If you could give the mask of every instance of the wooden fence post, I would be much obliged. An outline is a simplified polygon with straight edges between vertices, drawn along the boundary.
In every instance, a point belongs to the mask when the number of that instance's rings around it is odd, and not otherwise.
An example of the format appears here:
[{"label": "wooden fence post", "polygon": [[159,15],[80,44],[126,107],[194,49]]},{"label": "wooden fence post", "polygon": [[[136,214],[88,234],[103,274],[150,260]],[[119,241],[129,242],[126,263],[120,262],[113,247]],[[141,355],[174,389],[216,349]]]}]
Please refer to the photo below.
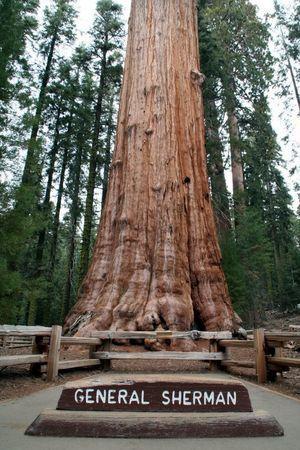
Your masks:
[{"label": "wooden fence post", "polygon": [[261,328],[259,329],[254,330],[254,345],[256,352],[256,371],[257,379],[258,383],[263,384],[261,383],[266,383],[267,379],[267,367],[265,349],[265,340],[264,329]]},{"label": "wooden fence post", "polygon": [[[109,371],[111,368],[111,361],[109,360],[102,360],[101,363],[103,371]],[[110,338],[108,339],[106,339],[103,344],[102,351],[106,351],[109,352],[111,347],[111,342]]]},{"label": "wooden fence post", "polygon": [[59,361],[61,341],[62,327],[58,325],[54,325],[52,328],[48,357],[47,368],[47,381],[53,381],[57,378],[58,374]]},{"label": "wooden fence post", "polygon": [[[48,348],[49,340],[45,342],[46,339],[50,339],[50,338],[43,336],[34,336],[34,339],[32,347],[32,354],[43,354],[48,353]],[[44,364],[31,364],[30,368],[30,372],[34,375],[42,375],[43,371],[43,369],[46,370],[45,367],[46,367],[46,363]]]},{"label": "wooden fence post", "polygon": [[[219,350],[218,341],[214,340],[210,340],[209,343],[209,352],[213,352],[212,353],[220,351]],[[212,372],[216,372],[219,368],[219,364],[220,365],[218,361],[212,361],[209,363],[209,367]]]}]

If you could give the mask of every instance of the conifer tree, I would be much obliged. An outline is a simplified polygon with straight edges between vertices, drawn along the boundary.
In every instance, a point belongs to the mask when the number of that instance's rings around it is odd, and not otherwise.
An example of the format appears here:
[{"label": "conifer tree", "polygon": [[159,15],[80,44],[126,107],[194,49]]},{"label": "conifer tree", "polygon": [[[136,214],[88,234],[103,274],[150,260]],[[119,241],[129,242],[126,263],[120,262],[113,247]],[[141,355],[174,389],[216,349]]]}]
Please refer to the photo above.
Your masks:
[{"label": "conifer tree", "polygon": [[93,110],[91,106],[93,103],[93,96],[95,92],[95,84],[91,73],[87,73],[82,77],[79,95],[79,101],[77,104],[76,118],[74,128],[76,131],[75,135],[74,152],[70,162],[68,186],[69,208],[68,221],[66,275],[64,283],[64,295],[61,310],[62,320],[70,309],[77,294],[78,282],[78,268],[75,263],[76,249],[76,245],[78,240],[77,231],[82,212],[82,198],[80,193],[83,188],[83,167],[87,160],[88,155],[93,122]]},{"label": "conifer tree", "polygon": [[92,51],[93,63],[98,79],[97,97],[95,107],[94,123],[90,153],[88,179],[86,188],[87,192],[84,215],[84,223],[80,259],[80,280],[84,277],[88,267],[91,248],[91,238],[93,218],[93,211],[94,193],[96,185],[96,176],[99,169],[99,161],[101,160],[100,147],[100,134],[102,126],[103,116],[103,104],[105,93],[109,91],[109,87],[110,83],[118,83],[118,79],[120,75],[120,58],[119,51],[122,47],[123,25],[121,18],[121,6],[111,0],[99,0],[97,4],[97,13],[92,32],[94,41],[93,42]]},{"label": "conifer tree", "polygon": [[55,53],[57,46],[63,42],[69,42],[74,39],[74,20],[76,13],[72,4],[74,0],[59,0],[54,4],[52,10],[46,6],[44,18],[44,26],[41,35],[41,52],[45,57],[46,63],[42,73],[40,87],[33,122],[23,174],[22,181],[22,186],[28,185],[34,191],[36,188],[35,196],[39,194],[41,172],[42,168],[40,158],[40,149],[37,140],[39,129],[41,124],[43,109],[44,111],[46,96],[46,91],[53,67]]},{"label": "conifer tree", "polygon": [[36,14],[37,8],[39,4],[39,0],[0,0],[0,15],[1,19],[0,36],[0,102],[7,102],[11,97],[12,77],[16,68],[15,63],[24,63],[24,54],[26,46],[26,41],[29,36],[31,37],[37,25]]},{"label": "conifer tree", "polygon": [[[286,81],[286,72],[289,73],[292,83],[292,89],[294,93],[298,108],[298,111],[300,115],[300,95],[298,85],[300,78],[300,67],[299,63],[300,45],[300,27],[299,23],[300,19],[300,2],[297,0],[293,3],[294,8],[292,13],[289,18],[283,7],[279,5],[278,0],[274,0],[275,14],[277,22],[280,28],[280,35],[279,39],[283,48],[281,59],[283,63],[283,70],[281,67],[280,74],[284,81]],[[284,69],[287,68],[287,71]]]},{"label": "conifer tree", "polygon": [[245,190],[243,160],[243,143],[241,125],[244,115],[245,105],[249,104],[267,88],[272,74],[272,58],[268,47],[269,33],[267,26],[258,19],[255,7],[247,0],[214,0],[207,4],[205,15],[208,30],[211,34],[217,48],[215,52],[215,58],[217,58],[219,79],[222,86],[222,93],[223,105],[227,115],[229,141],[231,152],[231,163],[233,186],[233,193],[236,217],[243,210],[245,201]]}]

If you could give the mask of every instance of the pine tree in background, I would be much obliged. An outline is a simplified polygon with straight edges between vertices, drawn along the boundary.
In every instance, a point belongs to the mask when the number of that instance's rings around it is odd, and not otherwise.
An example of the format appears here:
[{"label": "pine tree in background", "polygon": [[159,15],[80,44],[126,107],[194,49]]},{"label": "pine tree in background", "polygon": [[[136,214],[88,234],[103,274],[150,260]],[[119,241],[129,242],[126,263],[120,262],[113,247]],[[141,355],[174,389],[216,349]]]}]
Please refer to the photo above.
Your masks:
[{"label": "pine tree in background", "polygon": [[73,27],[75,12],[70,1],[62,0],[54,4],[52,9],[46,8],[44,24],[40,37],[40,49],[46,60],[46,64],[40,75],[41,82],[30,134],[21,184],[15,191],[14,205],[3,218],[1,225],[1,230],[6,237],[7,244],[1,250],[1,255],[13,279],[15,271],[18,279],[22,279],[22,284],[17,288],[22,290],[19,299],[23,305],[27,305],[27,297],[30,305],[29,310],[21,312],[22,320],[27,316],[32,324],[35,320],[36,308],[36,301],[41,295],[40,279],[36,279],[36,270],[34,254],[36,235],[37,231],[42,227],[43,211],[39,206],[42,192],[42,169],[44,156],[42,150],[41,139],[38,140],[38,133],[42,122],[42,114],[46,104],[47,87],[53,69],[55,49],[60,44],[73,38]]},{"label": "pine tree in background", "polygon": [[264,91],[267,87],[271,76],[272,60],[268,46],[269,34],[267,27],[258,19],[255,8],[249,1],[243,0],[213,0],[209,4],[205,13],[208,29],[212,35],[217,47],[216,53],[219,77],[222,91],[223,106],[227,116],[228,133],[231,158],[231,164],[234,206],[235,206],[235,219],[238,223],[239,216],[243,211],[245,200],[245,190],[243,160],[243,139],[241,127],[244,111],[257,95]]},{"label": "pine tree in background", "polygon": [[199,3],[199,15],[198,19],[200,47],[200,56],[202,67],[205,77],[205,81],[203,91],[205,111],[206,143],[208,170],[211,186],[211,190],[216,222],[220,239],[227,238],[227,231],[231,229],[231,215],[229,205],[229,195],[226,184],[225,175],[225,165],[224,161],[225,151],[224,139],[221,135],[222,122],[224,118],[224,112],[220,103],[221,99],[220,84],[220,76],[219,53],[218,44],[209,28],[204,12],[208,0],[201,0]]},{"label": "pine tree in background", "polygon": [[[78,99],[76,109],[74,129],[75,133],[74,150],[70,160],[68,182],[68,201],[69,205],[68,220],[67,243],[66,274],[63,287],[63,296],[61,304],[61,314],[60,321],[64,318],[71,306],[77,293],[78,279],[77,272],[77,268],[75,264],[75,255],[78,238],[77,233],[78,226],[82,215],[82,204],[83,200],[79,193],[83,190],[83,164],[87,162],[87,158],[89,151],[93,122],[93,111],[92,106],[96,87],[92,75],[89,71],[85,71],[82,75],[81,83],[78,92]],[[88,53],[83,49],[79,49],[77,63]]]},{"label": "pine tree in background", "polygon": [[[293,10],[289,17],[283,6],[279,4],[277,0],[274,0],[275,13],[275,17],[280,29],[280,33],[279,40],[283,50],[280,58],[282,65],[279,71],[281,80],[285,85],[285,90],[293,90],[294,95],[298,106],[298,111],[300,115],[300,95],[298,85],[300,81],[300,67],[299,63],[300,45],[300,0],[295,0],[293,3]],[[292,82],[292,89],[289,88],[289,80],[287,80],[287,74],[289,74]],[[283,95],[285,95],[284,89],[283,91]]]},{"label": "pine tree in background", "polygon": [[0,15],[1,19],[0,36],[0,102],[6,102],[11,98],[13,85],[12,79],[16,68],[16,63],[25,63],[24,54],[26,45],[26,41],[29,36],[32,37],[33,33],[37,26],[36,13],[39,4],[39,0],[0,0]]},{"label": "pine tree in background", "polygon": [[45,58],[46,64],[41,76],[41,81],[31,133],[28,145],[28,148],[22,180],[22,187],[28,185],[30,189],[39,188],[42,167],[40,159],[40,146],[37,140],[39,129],[41,124],[43,109],[44,111],[46,96],[46,91],[53,68],[54,59],[55,55],[55,51],[58,45],[64,42],[70,43],[74,38],[74,21],[76,13],[72,5],[73,0],[58,0],[55,4],[53,9],[45,8],[44,26],[41,35],[41,51]]},{"label": "pine tree in background", "polygon": [[120,73],[120,55],[119,51],[122,47],[122,39],[124,36],[123,23],[121,17],[122,7],[110,0],[99,0],[96,9],[97,13],[93,28],[91,32],[93,37],[92,54],[94,69],[98,76],[98,84],[95,108],[94,126],[93,130],[89,164],[89,171],[86,190],[87,192],[84,215],[84,225],[83,229],[80,259],[80,281],[85,275],[88,267],[91,249],[91,244],[93,220],[93,212],[94,194],[96,186],[96,175],[101,163],[103,166],[103,157],[100,152],[100,134],[103,124],[103,103],[105,94],[109,91],[111,84],[119,83]]},{"label": "pine tree in background", "polygon": [[104,206],[108,188],[109,178],[109,172],[111,163],[112,155],[112,145],[115,129],[115,125],[114,121],[115,111],[114,106],[117,99],[119,95],[119,91],[120,85],[116,84],[111,90],[110,96],[107,107],[107,115],[106,128],[104,142],[104,148],[105,152],[104,154],[103,183],[101,205],[101,212]]},{"label": "pine tree in background", "polygon": [[[298,273],[297,258],[289,256],[292,247],[297,255],[300,249],[293,246],[291,229],[294,217],[290,207],[291,200],[280,172],[281,157],[275,134],[271,125],[271,119],[266,99],[267,90],[272,82],[272,58],[269,51],[269,32],[267,26],[257,17],[255,7],[245,0],[224,1],[215,0],[211,2],[200,0],[200,46],[204,73],[207,79],[204,94],[206,114],[208,161],[210,172],[213,199],[227,199],[224,195],[224,182],[216,183],[214,170],[215,164],[221,174],[224,166],[224,154],[219,136],[227,136],[230,148],[233,179],[233,192],[235,228],[224,233],[219,232],[223,253],[223,265],[227,276],[230,292],[237,310],[250,325],[257,324],[257,317],[268,307],[293,307],[295,294],[300,284],[294,280],[290,285],[293,292],[288,301],[284,301],[283,286],[287,287],[288,277]],[[220,202],[215,201],[216,217],[220,212]],[[227,116],[228,129],[221,125],[224,120]],[[214,134],[211,130],[214,122]],[[217,164],[213,159],[213,155],[217,160]]]}]

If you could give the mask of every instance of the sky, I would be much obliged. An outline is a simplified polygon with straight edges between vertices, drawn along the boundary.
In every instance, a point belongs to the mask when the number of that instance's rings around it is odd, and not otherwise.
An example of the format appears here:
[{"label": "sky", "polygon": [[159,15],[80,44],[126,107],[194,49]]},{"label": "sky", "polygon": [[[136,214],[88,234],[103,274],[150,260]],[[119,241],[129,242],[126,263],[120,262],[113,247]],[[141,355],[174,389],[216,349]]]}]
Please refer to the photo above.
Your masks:
[{"label": "sky", "polygon": [[[299,152],[300,146],[300,118],[297,114],[296,103],[292,101],[288,111],[286,111],[286,105],[278,98],[273,90],[269,94],[269,101],[272,114],[272,124],[274,129],[278,136],[279,143],[281,144],[283,159],[285,163],[282,168],[283,174],[293,197],[293,205],[296,210],[299,204],[299,200],[294,188],[294,182],[300,183],[300,156]],[[78,36],[78,41],[87,41],[87,32],[92,26],[97,0],[76,0],[76,7],[78,12],[77,27],[79,31]],[[266,14],[274,13],[273,0],[251,0],[251,2],[257,5],[260,16],[264,18]],[[124,17],[127,21],[129,16],[131,0],[117,0],[123,7]],[[294,0],[279,0],[279,3],[286,8],[291,8]],[[47,4],[49,4],[50,0],[40,0],[41,10]],[[289,170],[295,166],[299,168],[292,177],[290,175]],[[228,171],[227,176],[228,189],[231,190],[231,183],[230,174]],[[288,144],[284,141],[284,137],[288,134],[291,140]],[[272,48],[274,53],[276,48]]]}]

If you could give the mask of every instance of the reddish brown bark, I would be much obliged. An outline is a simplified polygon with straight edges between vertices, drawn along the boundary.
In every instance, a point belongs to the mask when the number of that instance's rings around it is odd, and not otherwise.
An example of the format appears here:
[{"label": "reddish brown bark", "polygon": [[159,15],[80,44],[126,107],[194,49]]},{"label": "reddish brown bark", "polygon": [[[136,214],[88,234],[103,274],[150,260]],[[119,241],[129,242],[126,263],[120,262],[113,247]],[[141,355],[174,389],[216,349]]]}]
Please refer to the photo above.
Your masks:
[{"label": "reddish brown bark", "polygon": [[65,329],[85,334],[94,329],[150,330],[162,326],[169,329],[186,330],[194,326],[210,330],[233,329],[233,312],[223,272],[220,265],[220,254],[209,193],[204,142],[204,128],[198,48],[196,0],[133,0],[129,28],[128,44],[116,139],[116,146],[111,169],[109,187],[92,261],[77,303],[66,318]]}]

